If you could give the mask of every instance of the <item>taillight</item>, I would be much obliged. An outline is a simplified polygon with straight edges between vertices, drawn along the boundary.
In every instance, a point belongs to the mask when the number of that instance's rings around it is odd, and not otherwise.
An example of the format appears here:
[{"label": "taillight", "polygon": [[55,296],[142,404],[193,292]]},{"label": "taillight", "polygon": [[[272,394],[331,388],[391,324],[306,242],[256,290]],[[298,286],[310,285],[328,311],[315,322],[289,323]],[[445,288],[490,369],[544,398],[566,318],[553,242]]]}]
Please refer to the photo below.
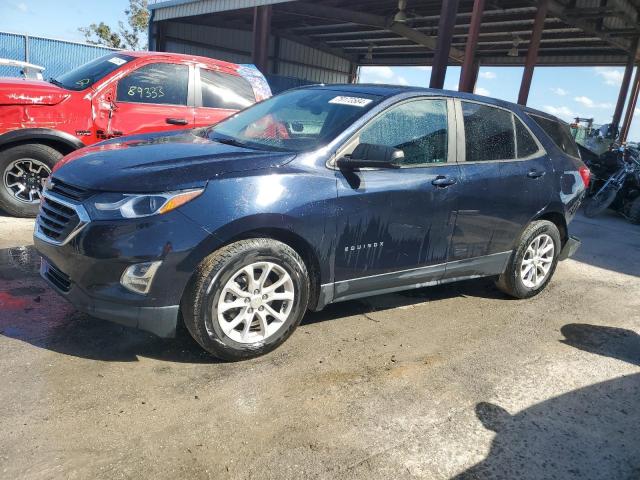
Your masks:
[{"label": "taillight", "polygon": [[585,188],[588,188],[590,183],[590,172],[589,168],[585,166],[581,166],[580,168],[579,166],[579,173],[583,181]]}]

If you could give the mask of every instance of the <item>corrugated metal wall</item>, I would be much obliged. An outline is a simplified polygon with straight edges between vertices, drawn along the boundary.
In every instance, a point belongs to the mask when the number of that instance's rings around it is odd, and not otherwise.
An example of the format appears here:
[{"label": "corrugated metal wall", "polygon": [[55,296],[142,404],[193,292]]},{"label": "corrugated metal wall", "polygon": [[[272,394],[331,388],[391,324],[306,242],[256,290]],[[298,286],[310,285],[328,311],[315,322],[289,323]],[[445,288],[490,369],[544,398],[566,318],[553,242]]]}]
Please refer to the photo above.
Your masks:
[{"label": "corrugated metal wall", "polygon": [[[165,39],[165,49],[172,52],[193,54],[215,58],[236,63],[251,63],[252,33],[247,31],[183,23],[172,21],[162,22],[163,32]],[[269,71],[279,75],[295,77],[318,83],[343,83],[348,82],[350,65],[349,61],[313,48],[282,38],[279,42],[276,66],[271,59],[269,65]],[[275,57],[275,39],[271,37],[269,47],[269,58]]]},{"label": "corrugated metal wall", "polygon": [[[44,78],[54,77],[114,50],[109,48],[40,37],[29,36],[4,32],[0,32],[0,58],[5,58],[24,61],[45,67]],[[19,76],[18,68],[0,67],[0,76]]]}]

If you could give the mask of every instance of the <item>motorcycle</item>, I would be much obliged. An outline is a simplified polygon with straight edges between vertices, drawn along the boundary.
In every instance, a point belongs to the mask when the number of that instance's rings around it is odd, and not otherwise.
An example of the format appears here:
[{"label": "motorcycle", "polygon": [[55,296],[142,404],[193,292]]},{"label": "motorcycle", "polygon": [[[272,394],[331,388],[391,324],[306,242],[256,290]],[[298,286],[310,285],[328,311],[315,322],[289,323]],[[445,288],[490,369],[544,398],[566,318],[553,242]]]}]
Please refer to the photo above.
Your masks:
[{"label": "motorcycle", "polygon": [[584,215],[591,218],[603,212],[608,208],[616,210],[633,223],[640,224],[640,152],[634,149],[622,147],[617,150],[605,153],[596,160],[592,160],[587,163],[592,173],[592,177],[584,206]]}]

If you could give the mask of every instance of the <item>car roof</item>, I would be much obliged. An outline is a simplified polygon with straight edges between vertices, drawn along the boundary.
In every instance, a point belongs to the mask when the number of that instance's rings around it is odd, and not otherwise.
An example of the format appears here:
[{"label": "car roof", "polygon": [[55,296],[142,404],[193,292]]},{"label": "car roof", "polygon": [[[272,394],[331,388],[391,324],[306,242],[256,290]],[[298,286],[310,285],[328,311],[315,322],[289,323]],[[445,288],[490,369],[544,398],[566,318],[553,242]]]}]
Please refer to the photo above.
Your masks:
[{"label": "car roof", "polygon": [[341,84],[315,85],[299,88],[312,88],[319,89],[338,90],[345,93],[378,95],[386,98],[405,93],[413,93],[432,96],[438,96],[443,95],[452,98],[458,98],[466,100],[477,101],[505,108],[543,116],[547,118],[561,121],[554,116],[545,112],[539,111],[529,107],[524,107],[518,104],[495,98],[458,91],[409,86],[378,84]]},{"label": "car roof", "polygon": [[237,69],[239,65],[233,63],[215,59],[208,57],[186,54],[173,53],[169,52],[145,51],[131,51],[124,50],[120,51],[114,51],[113,54],[119,54],[126,55],[137,58],[160,58],[166,60],[186,60],[211,65],[216,65],[233,69]]}]

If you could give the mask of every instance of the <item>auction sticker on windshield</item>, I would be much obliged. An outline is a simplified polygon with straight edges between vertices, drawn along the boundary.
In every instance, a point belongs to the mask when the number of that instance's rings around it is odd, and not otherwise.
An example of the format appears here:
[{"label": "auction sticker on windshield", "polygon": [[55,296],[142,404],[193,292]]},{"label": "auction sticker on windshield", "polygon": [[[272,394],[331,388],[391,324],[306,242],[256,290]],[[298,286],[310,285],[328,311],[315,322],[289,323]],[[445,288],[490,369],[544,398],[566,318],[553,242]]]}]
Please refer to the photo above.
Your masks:
[{"label": "auction sticker on windshield", "polygon": [[373,101],[370,99],[357,97],[345,96],[337,96],[333,98],[327,103],[336,104],[349,105],[351,106],[364,107]]},{"label": "auction sticker on windshield", "polygon": [[123,59],[118,57],[113,57],[108,60],[108,61],[118,66],[120,66],[126,63],[126,60]]}]

